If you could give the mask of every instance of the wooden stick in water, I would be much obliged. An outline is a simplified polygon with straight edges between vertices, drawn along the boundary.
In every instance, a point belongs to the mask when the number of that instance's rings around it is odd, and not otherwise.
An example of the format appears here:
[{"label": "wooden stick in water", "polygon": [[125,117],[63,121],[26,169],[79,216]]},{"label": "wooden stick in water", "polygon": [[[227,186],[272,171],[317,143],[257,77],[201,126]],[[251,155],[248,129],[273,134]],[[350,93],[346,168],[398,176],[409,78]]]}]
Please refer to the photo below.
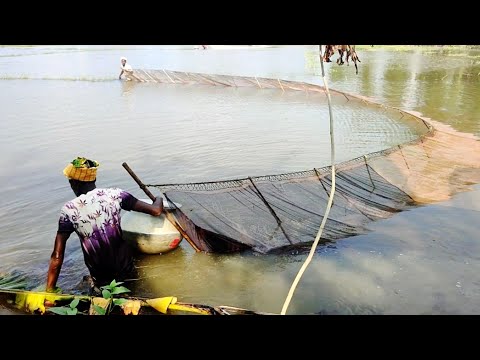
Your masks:
[{"label": "wooden stick in water", "polygon": [[[167,218],[172,224],[195,250],[199,252],[200,250],[190,238],[187,234],[180,226],[169,212],[165,210],[165,214]],[[139,186],[152,201],[155,201],[155,197],[142,182],[128,165],[125,161],[122,165],[126,170],[129,173]]]}]

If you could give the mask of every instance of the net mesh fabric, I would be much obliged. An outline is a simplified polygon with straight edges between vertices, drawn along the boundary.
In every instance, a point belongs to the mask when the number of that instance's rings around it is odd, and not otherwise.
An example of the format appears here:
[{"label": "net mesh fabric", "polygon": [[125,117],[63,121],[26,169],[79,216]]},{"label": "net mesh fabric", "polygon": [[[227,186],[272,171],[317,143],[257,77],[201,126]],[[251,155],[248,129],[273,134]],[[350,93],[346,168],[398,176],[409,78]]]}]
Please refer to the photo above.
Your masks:
[{"label": "net mesh fabric", "polygon": [[[338,105],[347,102],[355,102],[354,116],[366,119],[373,116],[382,116],[388,119],[407,121],[423,130],[419,138],[404,144],[370,154],[336,165],[336,190],[332,208],[322,236],[322,241],[327,242],[365,233],[370,222],[387,218],[396,213],[422,204],[447,200],[455,193],[468,190],[470,185],[480,182],[480,144],[475,136],[459,132],[449,127],[411,112],[384,106],[364,97],[332,90],[332,103]],[[323,218],[331,186],[331,167],[317,168],[299,172],[201,183],[177,184],[149,184],[163,192],[169,201],[182,204],[182,208],[176,208],[172,212],[176,220],[200,250],[210,252],[230,252],[250,249],[263,253],[308,247],[313,241]],[[160,70],[140,70],[135,71],[136,81],[146,82],[268,88],[284,91],[299,91],[324,93],[324,87],[316,85],[286,80],[222,75],[201,74]],[[335,122],[352,115],[351,110],[338,106],[334,110]],[[326,101],[325,96],[318,101]]]}]

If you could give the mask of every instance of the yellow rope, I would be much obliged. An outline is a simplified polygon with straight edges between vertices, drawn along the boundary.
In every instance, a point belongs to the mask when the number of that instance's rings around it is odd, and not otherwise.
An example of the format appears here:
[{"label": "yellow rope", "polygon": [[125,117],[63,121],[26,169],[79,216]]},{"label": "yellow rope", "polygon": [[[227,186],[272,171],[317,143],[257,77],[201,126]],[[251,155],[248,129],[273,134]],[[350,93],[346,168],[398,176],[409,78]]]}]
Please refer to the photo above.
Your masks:
[{"label": "yellow rope", "polygon": [[281,315],[285,315],[298,283],[301,277],[308,266],[312,259],[321,236],[332,205],[335,189],[335,156],[333,122],[333,117],[330,94],[325,76],[322,54],[321,45],[319,45],[320,49],[320,59],[322,72],[322,76],[327,95],[329,109],[330,123],[331,152],[332,186],[326,210],[320,227],[308,256],[297,275],[290,289],[281,311]]}]

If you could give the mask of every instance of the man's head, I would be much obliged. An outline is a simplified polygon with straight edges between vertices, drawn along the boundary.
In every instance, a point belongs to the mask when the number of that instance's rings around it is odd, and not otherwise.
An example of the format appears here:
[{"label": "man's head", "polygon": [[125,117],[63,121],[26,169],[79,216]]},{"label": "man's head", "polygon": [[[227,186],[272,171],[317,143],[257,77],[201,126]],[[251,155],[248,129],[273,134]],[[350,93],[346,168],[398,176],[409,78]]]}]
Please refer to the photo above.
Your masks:
[{"label": "man's head", "polygon": [[127,58],[123,57],[121,57],[121,62],[122,66],[126,66],[125,65],[127,61]]},{"label": "man's head", "polygon": [[95,181],[86,182],[72,179],[69,179],[69,181],[71,188],[77,197],[83,194],[85,194],[92,190],[94,190],[96,187]]},{"label": "man's head", "polygon": [[83,157],[78,157],[68,164],[63,171],[64,175],[69,179],[70,185],[76,196],[80,196],[81,194],[85,194],[95,188],[96,174],[99,163],[96,161],[87,159]]}]

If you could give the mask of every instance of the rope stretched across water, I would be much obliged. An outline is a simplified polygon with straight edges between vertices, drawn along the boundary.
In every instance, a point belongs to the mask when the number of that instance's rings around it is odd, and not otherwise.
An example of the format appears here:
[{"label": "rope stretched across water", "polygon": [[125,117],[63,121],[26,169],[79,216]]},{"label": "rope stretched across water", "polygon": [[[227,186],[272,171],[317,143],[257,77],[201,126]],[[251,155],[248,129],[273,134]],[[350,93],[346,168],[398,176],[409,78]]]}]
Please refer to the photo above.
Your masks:
[{"label": "rope stretched across water", "polygon": [[328,103],[330,122],[331,157],[331,171],[332,177],[331,190],[324,217],[323,216],[322,222],[308,256],[298,273],[292,284],[280,314],[285,315],[296,288],[302,276],[312,259],[320,239],[329,214],[333,201],[335,190],[335,153],[334,140],[333,117],[330,94],[324,70],[321,45],[319,45],[319,51],[323,82],[325,87]]}]

